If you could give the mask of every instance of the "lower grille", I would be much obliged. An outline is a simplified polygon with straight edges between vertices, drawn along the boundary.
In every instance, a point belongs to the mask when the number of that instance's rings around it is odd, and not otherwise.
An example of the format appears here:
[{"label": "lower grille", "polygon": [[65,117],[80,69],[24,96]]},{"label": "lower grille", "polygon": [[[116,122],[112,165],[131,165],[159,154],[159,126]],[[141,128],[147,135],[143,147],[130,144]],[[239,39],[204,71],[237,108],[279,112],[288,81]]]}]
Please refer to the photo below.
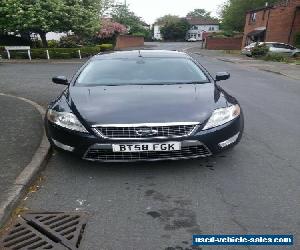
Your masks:
[{"label": "lower grille", "polygon": [[181,159],[192,158],[205,157],[211,155],[210,151],[208,150],[206,146],[202,145],[195,145],[191,146],[186,146],[182,147],[180,151],[159,151],[137,152],[113,152],[112,149],[108,149],[90,148],[85,155],[84,159],[88,160],[97,161],[147,161],[164,160]]}]

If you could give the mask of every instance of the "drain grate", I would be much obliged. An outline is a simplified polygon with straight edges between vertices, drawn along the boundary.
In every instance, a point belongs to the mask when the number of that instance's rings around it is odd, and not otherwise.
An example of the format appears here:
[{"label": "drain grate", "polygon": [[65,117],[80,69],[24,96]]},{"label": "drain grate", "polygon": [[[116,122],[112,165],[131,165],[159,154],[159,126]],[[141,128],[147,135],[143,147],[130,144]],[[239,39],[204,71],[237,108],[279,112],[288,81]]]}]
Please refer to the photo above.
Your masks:
[{"label": "drain grate", "polygon": [[51,213],[27,213],[21,216],[13,227],[0,241],[0,249],[15,250],[43,249],[64,250],[74,250],[79,248],[87,221],[87,214],[83,213],[65,213],[61,212]]}]

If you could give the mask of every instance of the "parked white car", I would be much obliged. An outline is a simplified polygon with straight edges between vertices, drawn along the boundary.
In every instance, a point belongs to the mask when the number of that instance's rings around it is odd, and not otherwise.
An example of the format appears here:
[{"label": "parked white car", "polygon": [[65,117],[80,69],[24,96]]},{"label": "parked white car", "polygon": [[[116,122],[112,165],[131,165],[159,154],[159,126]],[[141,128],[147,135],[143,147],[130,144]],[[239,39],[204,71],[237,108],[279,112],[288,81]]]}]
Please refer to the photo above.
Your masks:
[{"label": "parked white car", "polygon": [[[259,45],[265,44],[266,45],[269,47],[269,52],[272,53],[276,53],[285,54],[293,56],[300,54],[300,49],[298,49],[295,47],[291,45],[282,43],[274,42],[260,42]],[[252,50],[256,44],[257,43],[251,43],[251,44],[247,46],[242,49],[241,53],[248,56],[252,56]]]},{"label": "parked white car", "polygon": [[192,37],[187,40],[189,42],[196,42],[198,40],[196,38]]}]

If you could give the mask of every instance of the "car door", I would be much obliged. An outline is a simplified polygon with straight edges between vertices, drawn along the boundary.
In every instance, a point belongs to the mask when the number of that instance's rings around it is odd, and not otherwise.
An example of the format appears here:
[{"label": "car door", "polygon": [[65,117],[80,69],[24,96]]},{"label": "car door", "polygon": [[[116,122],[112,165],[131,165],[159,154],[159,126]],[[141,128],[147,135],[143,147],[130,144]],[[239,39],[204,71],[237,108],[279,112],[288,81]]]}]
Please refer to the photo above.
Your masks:
[{"label": "car door", "polygon": [[291,55],[292,55],[296,49],[296,48],[288,44],[284,44],[286,51],[287,52],[283,52],[288,54]]},{"label": "car door", "polygon": [[270,51],[273,53],[290,54],[292,54],[294,49],[295,49],[294,47],[287,44],[279,43],[273,43],[272,49]]}]

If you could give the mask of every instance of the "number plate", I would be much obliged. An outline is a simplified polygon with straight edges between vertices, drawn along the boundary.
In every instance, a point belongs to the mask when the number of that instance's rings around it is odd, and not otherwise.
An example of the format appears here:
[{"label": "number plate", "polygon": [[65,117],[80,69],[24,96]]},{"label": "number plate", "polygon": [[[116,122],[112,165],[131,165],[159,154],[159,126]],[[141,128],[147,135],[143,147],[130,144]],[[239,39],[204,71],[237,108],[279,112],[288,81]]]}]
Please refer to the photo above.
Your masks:
[{"label": "number plate", "polygon": [[138,152],[157,151],[177,151],[181,149],[181,143],[179,142],[168,142],[164,143],[148,143],[128,144],[113,144],[112,146],[113,152]]}]

